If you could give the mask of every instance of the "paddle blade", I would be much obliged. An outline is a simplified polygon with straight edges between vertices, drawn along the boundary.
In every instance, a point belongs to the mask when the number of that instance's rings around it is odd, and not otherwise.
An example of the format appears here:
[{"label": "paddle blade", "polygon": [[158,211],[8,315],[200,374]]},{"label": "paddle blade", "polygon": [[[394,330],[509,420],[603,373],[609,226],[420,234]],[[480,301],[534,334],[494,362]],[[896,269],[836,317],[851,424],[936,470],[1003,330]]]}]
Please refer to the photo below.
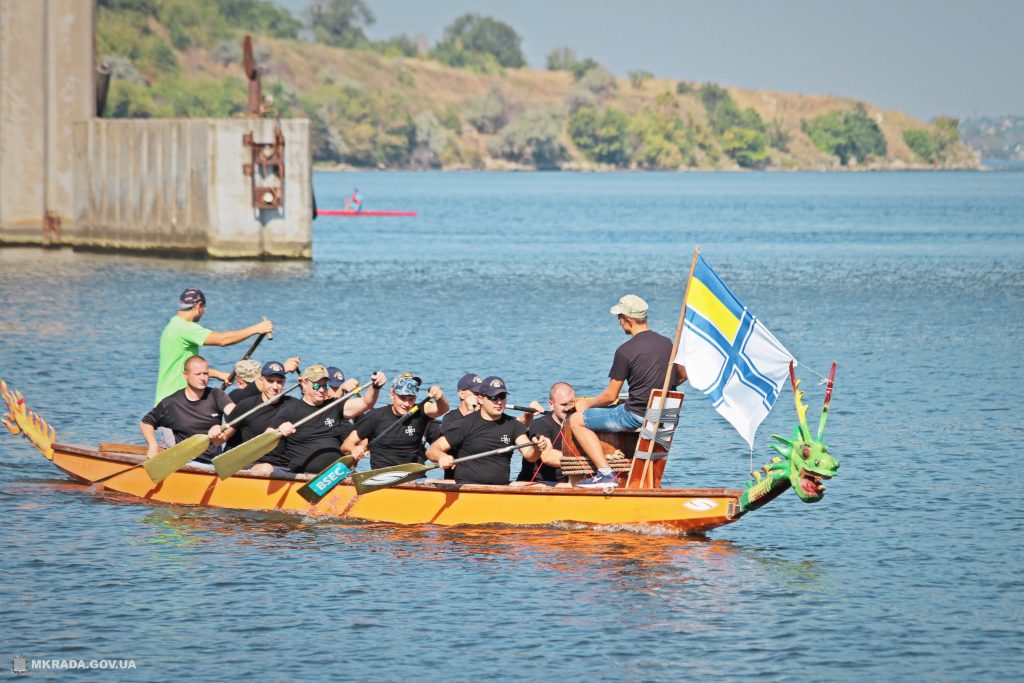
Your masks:
[{"label": "paddle blade", "polygon": [[190,461],[204,453],[210,447],[211,441],[206,434],[196,434],[165,450],[145,462],[143,466],[155,485],[161,482],[167,477]]},{"label": "paddle blade", "polygon": [[263,433],[215,457],[212,462],[220,479],[226,479],[240,470],[245,468],[267,454],[274,450],[279,442],[283,438],[279,432],[273,431]]},{"label": "paddle blade", "polygon": [[437,467],[436,465],[428,466],[415,463],[410,463],[372,470],[365,472],[352,474],[352,480],[359,495],[400,484],[418,478],[424,473]]},{"label": "paddle blade", "polygon": [[351,474],[356,464],[355,457],[347,455],[342,457],[315,477],[315,478],[299,489],[298,494],[312,504],[316,504],[338,484]]}]

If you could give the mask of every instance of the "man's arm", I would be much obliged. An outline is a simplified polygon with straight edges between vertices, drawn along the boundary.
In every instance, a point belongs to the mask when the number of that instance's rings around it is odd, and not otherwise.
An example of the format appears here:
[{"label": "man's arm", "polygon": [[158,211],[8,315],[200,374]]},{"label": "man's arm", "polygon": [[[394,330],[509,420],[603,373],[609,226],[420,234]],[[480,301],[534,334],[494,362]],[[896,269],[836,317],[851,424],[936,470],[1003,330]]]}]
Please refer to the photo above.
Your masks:
[{"label": "man's arm", "polygon": [[624,382],[620,380],[611,379],[605,389],[597,396],[589,399],[583,398],[577,398],[576,405],[577,411],[581,412],[589,408],[608,406],[615,402],[618,398],[619,394]]},{"label": "man's arm", "polygon": [[156,437],[154,426],[144,421],[140,421],[139,428],[147,444],[147,458],[151,458],[159,453],[159,446]]},{"label": "man's arm", "polygon": [[428,401],[423,408],[423,412],[429,419],[435,419],[446,414],[449,411],[450,407],[441,387],[438,385],[432,385],[428,391],[428,397],[434,401]]},{"label": "man's arm", "polygon": [[269,334],[273,332],[273,323],[269,319],[240,330],[221,332],[214,331],[207,335],[206,339],[202,344],[206,346],[227,346],[236,344],[256,334]]},{"label": "man's arm", "polygon": [[450,469],[453,465],[454,459],[448,452],[451,447],[446,437],[442,436],[434,441],[428,449],[426,454],[428,459],[438,464],[441,468]]},{"label": "man's arm", "polygon": [[387,380],[386,376],[383,372],[377,371],[371,377],[372,385],[358,397],[345,401],[343,408],[344,417],[348,419],[353,419],[367,412],[373,408],[378,396],[380,388],[386,384]]}]

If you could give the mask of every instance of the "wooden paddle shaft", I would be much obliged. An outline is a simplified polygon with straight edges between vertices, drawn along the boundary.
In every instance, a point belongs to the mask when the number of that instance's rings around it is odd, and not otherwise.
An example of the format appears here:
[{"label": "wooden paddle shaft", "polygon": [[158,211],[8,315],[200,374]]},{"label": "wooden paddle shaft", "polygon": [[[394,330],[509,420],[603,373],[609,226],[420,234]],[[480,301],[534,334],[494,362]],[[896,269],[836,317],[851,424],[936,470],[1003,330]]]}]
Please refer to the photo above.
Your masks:
[{"label": "wooden paddle shaft", "polygon": [[[272,332],[268,334],[260,334],[254,341],[240,360],[248,360],[265,336],[269,336],[269,339],[273,340],[273,335]],[[225,387],[233,383],[235,376],[235,372],[233,368],[224,384]],[[267,319],[264,315],[261,320],[266,321]]]}]

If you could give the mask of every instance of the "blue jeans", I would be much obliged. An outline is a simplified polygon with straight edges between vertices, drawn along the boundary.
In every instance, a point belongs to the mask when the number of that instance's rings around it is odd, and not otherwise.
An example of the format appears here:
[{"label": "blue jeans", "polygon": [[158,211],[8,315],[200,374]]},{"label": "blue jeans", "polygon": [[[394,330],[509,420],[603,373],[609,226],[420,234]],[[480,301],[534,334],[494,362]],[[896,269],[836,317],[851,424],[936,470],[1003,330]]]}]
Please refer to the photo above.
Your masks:
[{"label": "blue jeans", "polygon": [[592,408],[585,410],[583,414],[583,422],[586,427],[594,431],[605,432],[617,432],[632,431],[641,427],[643,423],[643,418],[627,410],[624,402],[615,406]]}]

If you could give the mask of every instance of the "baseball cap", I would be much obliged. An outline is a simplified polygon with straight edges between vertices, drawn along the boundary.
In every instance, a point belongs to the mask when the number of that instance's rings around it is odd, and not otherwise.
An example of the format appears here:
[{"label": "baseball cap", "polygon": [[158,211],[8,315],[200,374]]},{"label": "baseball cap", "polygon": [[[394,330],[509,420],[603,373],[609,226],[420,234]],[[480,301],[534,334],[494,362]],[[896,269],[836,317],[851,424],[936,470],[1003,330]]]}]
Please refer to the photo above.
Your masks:
[{"label": "baseball cap", "polygon": [[502,378],[495,376],[489,376],[483,380],[479,390],[479,392],[489,397],[493,397],[499,394],[508,393],[507,388]]},{"label": "baseball cap", "polygon": [[422,382],[421,378],[415,376],[408,372],[405,372],[395,377],[392,382],[392,389],[396,395],[403,396],[414,396],[417,394]]},{"label": "baseball cap", "polygon": [[285,376],[286,372],[283,364],[275,361],[264,363],[260,374],[265,377],[277,375]]},{"label": "baseball cap", "polygon": [[330,387],[333,389],[339,388],[345,380],[345,376],[342,370],[334,366],[328,366],[326,369]]},{"label": "baseball cap", "polygon": [[237,362],[234,367],[234,372],[236,377],[247,382],[254,382],[261,373],[261,366],[258,361],[250,359],[245,359]]},{"label": "baseball cap", "polygon": [[315,364],[307,367],[300,376],[303,379],[316,382],[314,381],[329,377],[329,375],[326,367],[320,364]]},{"label": "baseball cap", "polygon": [[188,288],[182,292],[179,298],[178,308],[183,311],[188,310],[198,304],[205,304],[206,300],[202,291],[196,288]]},{"label": "baseball cap", "polygon": [[475,393],[479,392],[480,386],[483,381],[480,376],[473,373],[469,373],[465,375],[458,381],[457,390],[462,391],[468,390]]},{"label": "baseball cap", "polygon": [[622,297],[617,304],[610,308],[610,313],[617,315],[623,315],[631,318],[643,320],[647,318],[648,306],[647,302],[638,296],[629,294]]}]

